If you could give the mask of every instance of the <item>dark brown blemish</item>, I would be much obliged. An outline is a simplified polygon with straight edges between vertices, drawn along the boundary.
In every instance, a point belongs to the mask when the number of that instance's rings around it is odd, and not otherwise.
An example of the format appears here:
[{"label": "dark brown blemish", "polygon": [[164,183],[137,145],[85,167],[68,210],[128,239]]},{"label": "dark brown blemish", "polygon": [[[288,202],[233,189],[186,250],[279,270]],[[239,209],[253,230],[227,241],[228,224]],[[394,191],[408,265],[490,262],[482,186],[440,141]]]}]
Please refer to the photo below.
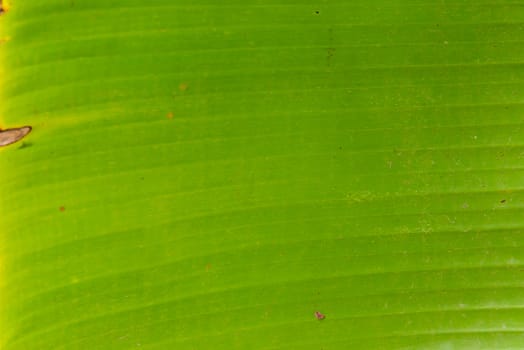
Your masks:
[{"label": "dark brown blemish", "polygon": [[503,204],[504,203],[506,203],[506,199],[503,199],[499,202]]},{"label": "dark brown blemish", "polygon": [[65,211],[65,207],[64,206],[60,206],[59,208],[60,212],[64,212]]},{"label": "dark brown blemish", "polygon": [[325,319],[325,315],[319,312],[320,311],[315,311],[315,317],[319,320],[323,320]]},{"label": "dark brown blemish", "polygon": [[8,5],[3,3],[3,2],[4,1],[0,0],[0,15],[2,15],[8,12]]}]

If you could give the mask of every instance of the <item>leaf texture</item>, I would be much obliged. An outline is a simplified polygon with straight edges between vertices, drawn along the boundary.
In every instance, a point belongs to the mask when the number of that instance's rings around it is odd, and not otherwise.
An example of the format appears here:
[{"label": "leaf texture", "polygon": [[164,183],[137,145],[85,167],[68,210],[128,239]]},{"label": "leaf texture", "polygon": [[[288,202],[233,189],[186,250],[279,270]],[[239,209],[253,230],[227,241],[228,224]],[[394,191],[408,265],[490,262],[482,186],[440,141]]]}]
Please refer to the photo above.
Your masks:
[{"label": "leaf texture", "polygon": [[56,0],[40,1],[12,0],[0,20],[0,121],[3,128],[31,125],[34,131],[22,142],[0,149],[0,349],[104,349],[522,349],[524,342],[524,221],[523,217],[524,159],[524,1],[360,1],[288,1]]}]

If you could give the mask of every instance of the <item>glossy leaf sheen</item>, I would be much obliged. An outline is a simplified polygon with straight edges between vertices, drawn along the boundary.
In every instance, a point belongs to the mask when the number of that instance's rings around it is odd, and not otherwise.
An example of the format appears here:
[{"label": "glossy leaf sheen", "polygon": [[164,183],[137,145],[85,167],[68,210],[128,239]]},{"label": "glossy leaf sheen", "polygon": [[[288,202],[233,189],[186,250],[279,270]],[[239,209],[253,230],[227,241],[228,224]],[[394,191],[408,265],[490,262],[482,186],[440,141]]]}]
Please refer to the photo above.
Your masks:
[{"label": "glossy leaf sheen", "polygon": [[524,114],[524,8],[519,1],[290,1],[54,0],[43,1],[13,0],[8,12],[0,18],[0,119],[2,126],[33,125],[26,147],[11,146],[0,149],[0,349],[93,349],[518,349],[524,344],[524,242],[523,219],[524,140],[522,126]]}]

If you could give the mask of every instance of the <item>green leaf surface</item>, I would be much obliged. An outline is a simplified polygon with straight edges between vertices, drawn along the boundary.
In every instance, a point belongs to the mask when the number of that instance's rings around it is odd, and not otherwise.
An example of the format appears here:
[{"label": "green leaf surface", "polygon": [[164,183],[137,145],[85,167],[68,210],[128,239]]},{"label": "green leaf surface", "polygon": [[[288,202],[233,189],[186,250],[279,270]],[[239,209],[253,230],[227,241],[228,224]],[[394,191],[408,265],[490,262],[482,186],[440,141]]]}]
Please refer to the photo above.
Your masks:
[{"label": "green leaf surface", "polygon": [[523,1],[308,0],[264,1],[84,0],[10,1],[8,11],[0,17],[0,127],[33,126],[33,132],[20,142],[0,149],[0,348],[5,350],[136,349],[520,349],[524,348],[524,219],[523,215],[524,161],[524,5]]}]

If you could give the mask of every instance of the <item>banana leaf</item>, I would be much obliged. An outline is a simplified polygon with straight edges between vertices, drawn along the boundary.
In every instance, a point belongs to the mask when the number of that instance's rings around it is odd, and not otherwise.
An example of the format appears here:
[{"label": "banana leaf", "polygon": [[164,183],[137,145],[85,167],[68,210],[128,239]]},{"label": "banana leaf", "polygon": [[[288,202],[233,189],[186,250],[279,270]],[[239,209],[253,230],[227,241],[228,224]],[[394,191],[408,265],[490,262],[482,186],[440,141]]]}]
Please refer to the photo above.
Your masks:
[{"label": "banana leaf", "polygon": [[0,348],[5,350],[96,349],[520,349],[524,348],[524,133],[524,5],[523,1],[307,0],[187,1],[161,0],[3,0],[0,22],[0,128],[33,127],[30,134],[0,149]]}]

